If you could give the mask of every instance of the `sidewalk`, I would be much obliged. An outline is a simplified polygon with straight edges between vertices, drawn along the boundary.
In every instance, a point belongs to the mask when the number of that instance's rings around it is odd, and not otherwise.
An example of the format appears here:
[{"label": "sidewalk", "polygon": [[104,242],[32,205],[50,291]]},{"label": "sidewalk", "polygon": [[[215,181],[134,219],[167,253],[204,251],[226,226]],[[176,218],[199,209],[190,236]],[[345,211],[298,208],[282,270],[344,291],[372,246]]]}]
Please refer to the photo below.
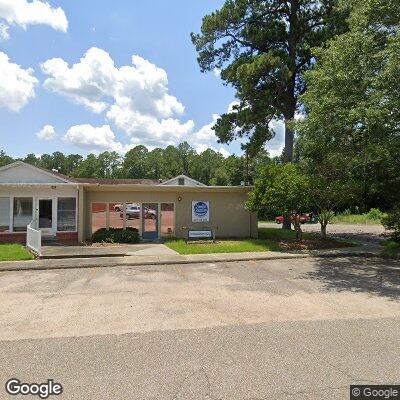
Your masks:
[{"label": "sidewalk", "polygon": [[363,245],[363,246],[340,249],[296,252],[255,252],[207,254],[182,255],[176,254],[122,256],[83,258],[42,259],[29,261],[0,262],[0,271],[46,270],[57,269],[104,267],[131,266],[158,265],[184,264],[205,263],[228,262],[285,259],[292,259],[316,257],[329,257],[333,258],[342,257],[374,257],[379,255],[380,250],[378,246]]}]

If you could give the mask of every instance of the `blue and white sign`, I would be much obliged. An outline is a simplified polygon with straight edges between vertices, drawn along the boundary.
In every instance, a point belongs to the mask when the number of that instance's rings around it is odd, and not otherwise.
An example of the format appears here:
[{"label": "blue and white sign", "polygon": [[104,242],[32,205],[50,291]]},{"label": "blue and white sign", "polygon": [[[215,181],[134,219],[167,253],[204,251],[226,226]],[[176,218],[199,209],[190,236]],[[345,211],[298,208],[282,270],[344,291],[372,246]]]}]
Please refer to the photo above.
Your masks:
[{"label": "blue and white sign", "polygon": [[193,201],[192,204],[192,222],[209,222],[210,214],[209,202],[207,201]]}]

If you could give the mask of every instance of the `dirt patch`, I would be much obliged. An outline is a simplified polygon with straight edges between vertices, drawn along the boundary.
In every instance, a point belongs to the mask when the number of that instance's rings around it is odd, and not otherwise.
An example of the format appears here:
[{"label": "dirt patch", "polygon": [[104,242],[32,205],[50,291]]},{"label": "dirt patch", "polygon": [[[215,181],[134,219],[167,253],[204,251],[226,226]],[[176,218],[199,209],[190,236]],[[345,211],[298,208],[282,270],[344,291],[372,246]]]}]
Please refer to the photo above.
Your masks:
[{"label": "dirt patch", "polygon": [[340,241],[329,239],[324,240],[318,239],[304,239],[300,241],[296,241],[295,239],[275,240],[271,238],[267,240],[272,240],[279,243],[279,247],[283,250],[317,250],[330,249],[352,247],[356,245],[348,242]]}]

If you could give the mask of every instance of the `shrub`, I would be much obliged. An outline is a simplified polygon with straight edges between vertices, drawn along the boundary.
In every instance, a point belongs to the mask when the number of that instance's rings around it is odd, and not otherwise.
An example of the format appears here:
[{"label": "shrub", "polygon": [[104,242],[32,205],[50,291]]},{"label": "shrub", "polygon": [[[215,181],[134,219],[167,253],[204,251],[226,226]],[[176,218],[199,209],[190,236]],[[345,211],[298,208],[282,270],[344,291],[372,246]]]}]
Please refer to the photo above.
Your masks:
[{"label": "shrub", "polygon": [[382,219],[382,223],[386,229],[395,231],[391,234],[392,241],[393,239],[395,242],[400,243],[400,207],[397,207],[397,208],[390,212],[385,216]]},{"label": "shrub", "polygon": [[139,243],[139,233],[137,229],[129,227],[124,230],[121,228],[110,228],[107,230],[106,228],[102,228],[96,231],[92,236],[92,242],[119,243]]},{"label": "shrub", "polygon": [[380,211],[380,210],[376,208],[372,208],[367,214],[367,218],[371,220],[381,220],[385,214]]}]

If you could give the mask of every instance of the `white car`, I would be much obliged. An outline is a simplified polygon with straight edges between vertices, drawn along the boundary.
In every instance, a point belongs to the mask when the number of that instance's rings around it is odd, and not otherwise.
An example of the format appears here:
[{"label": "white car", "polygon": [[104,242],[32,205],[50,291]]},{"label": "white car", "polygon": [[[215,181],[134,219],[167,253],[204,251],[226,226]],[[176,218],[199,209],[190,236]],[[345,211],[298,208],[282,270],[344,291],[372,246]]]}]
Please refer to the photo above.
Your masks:
[{"label": "white car", "polygon": [[[140,217],[140,212],[141,208],[140,205],[136,204],[126,204],[126,209],[125,211],[127,220],[128,219],[139,219]],[[120,217],[123,218],[123,215],[122,208],[121,206]]]}]

